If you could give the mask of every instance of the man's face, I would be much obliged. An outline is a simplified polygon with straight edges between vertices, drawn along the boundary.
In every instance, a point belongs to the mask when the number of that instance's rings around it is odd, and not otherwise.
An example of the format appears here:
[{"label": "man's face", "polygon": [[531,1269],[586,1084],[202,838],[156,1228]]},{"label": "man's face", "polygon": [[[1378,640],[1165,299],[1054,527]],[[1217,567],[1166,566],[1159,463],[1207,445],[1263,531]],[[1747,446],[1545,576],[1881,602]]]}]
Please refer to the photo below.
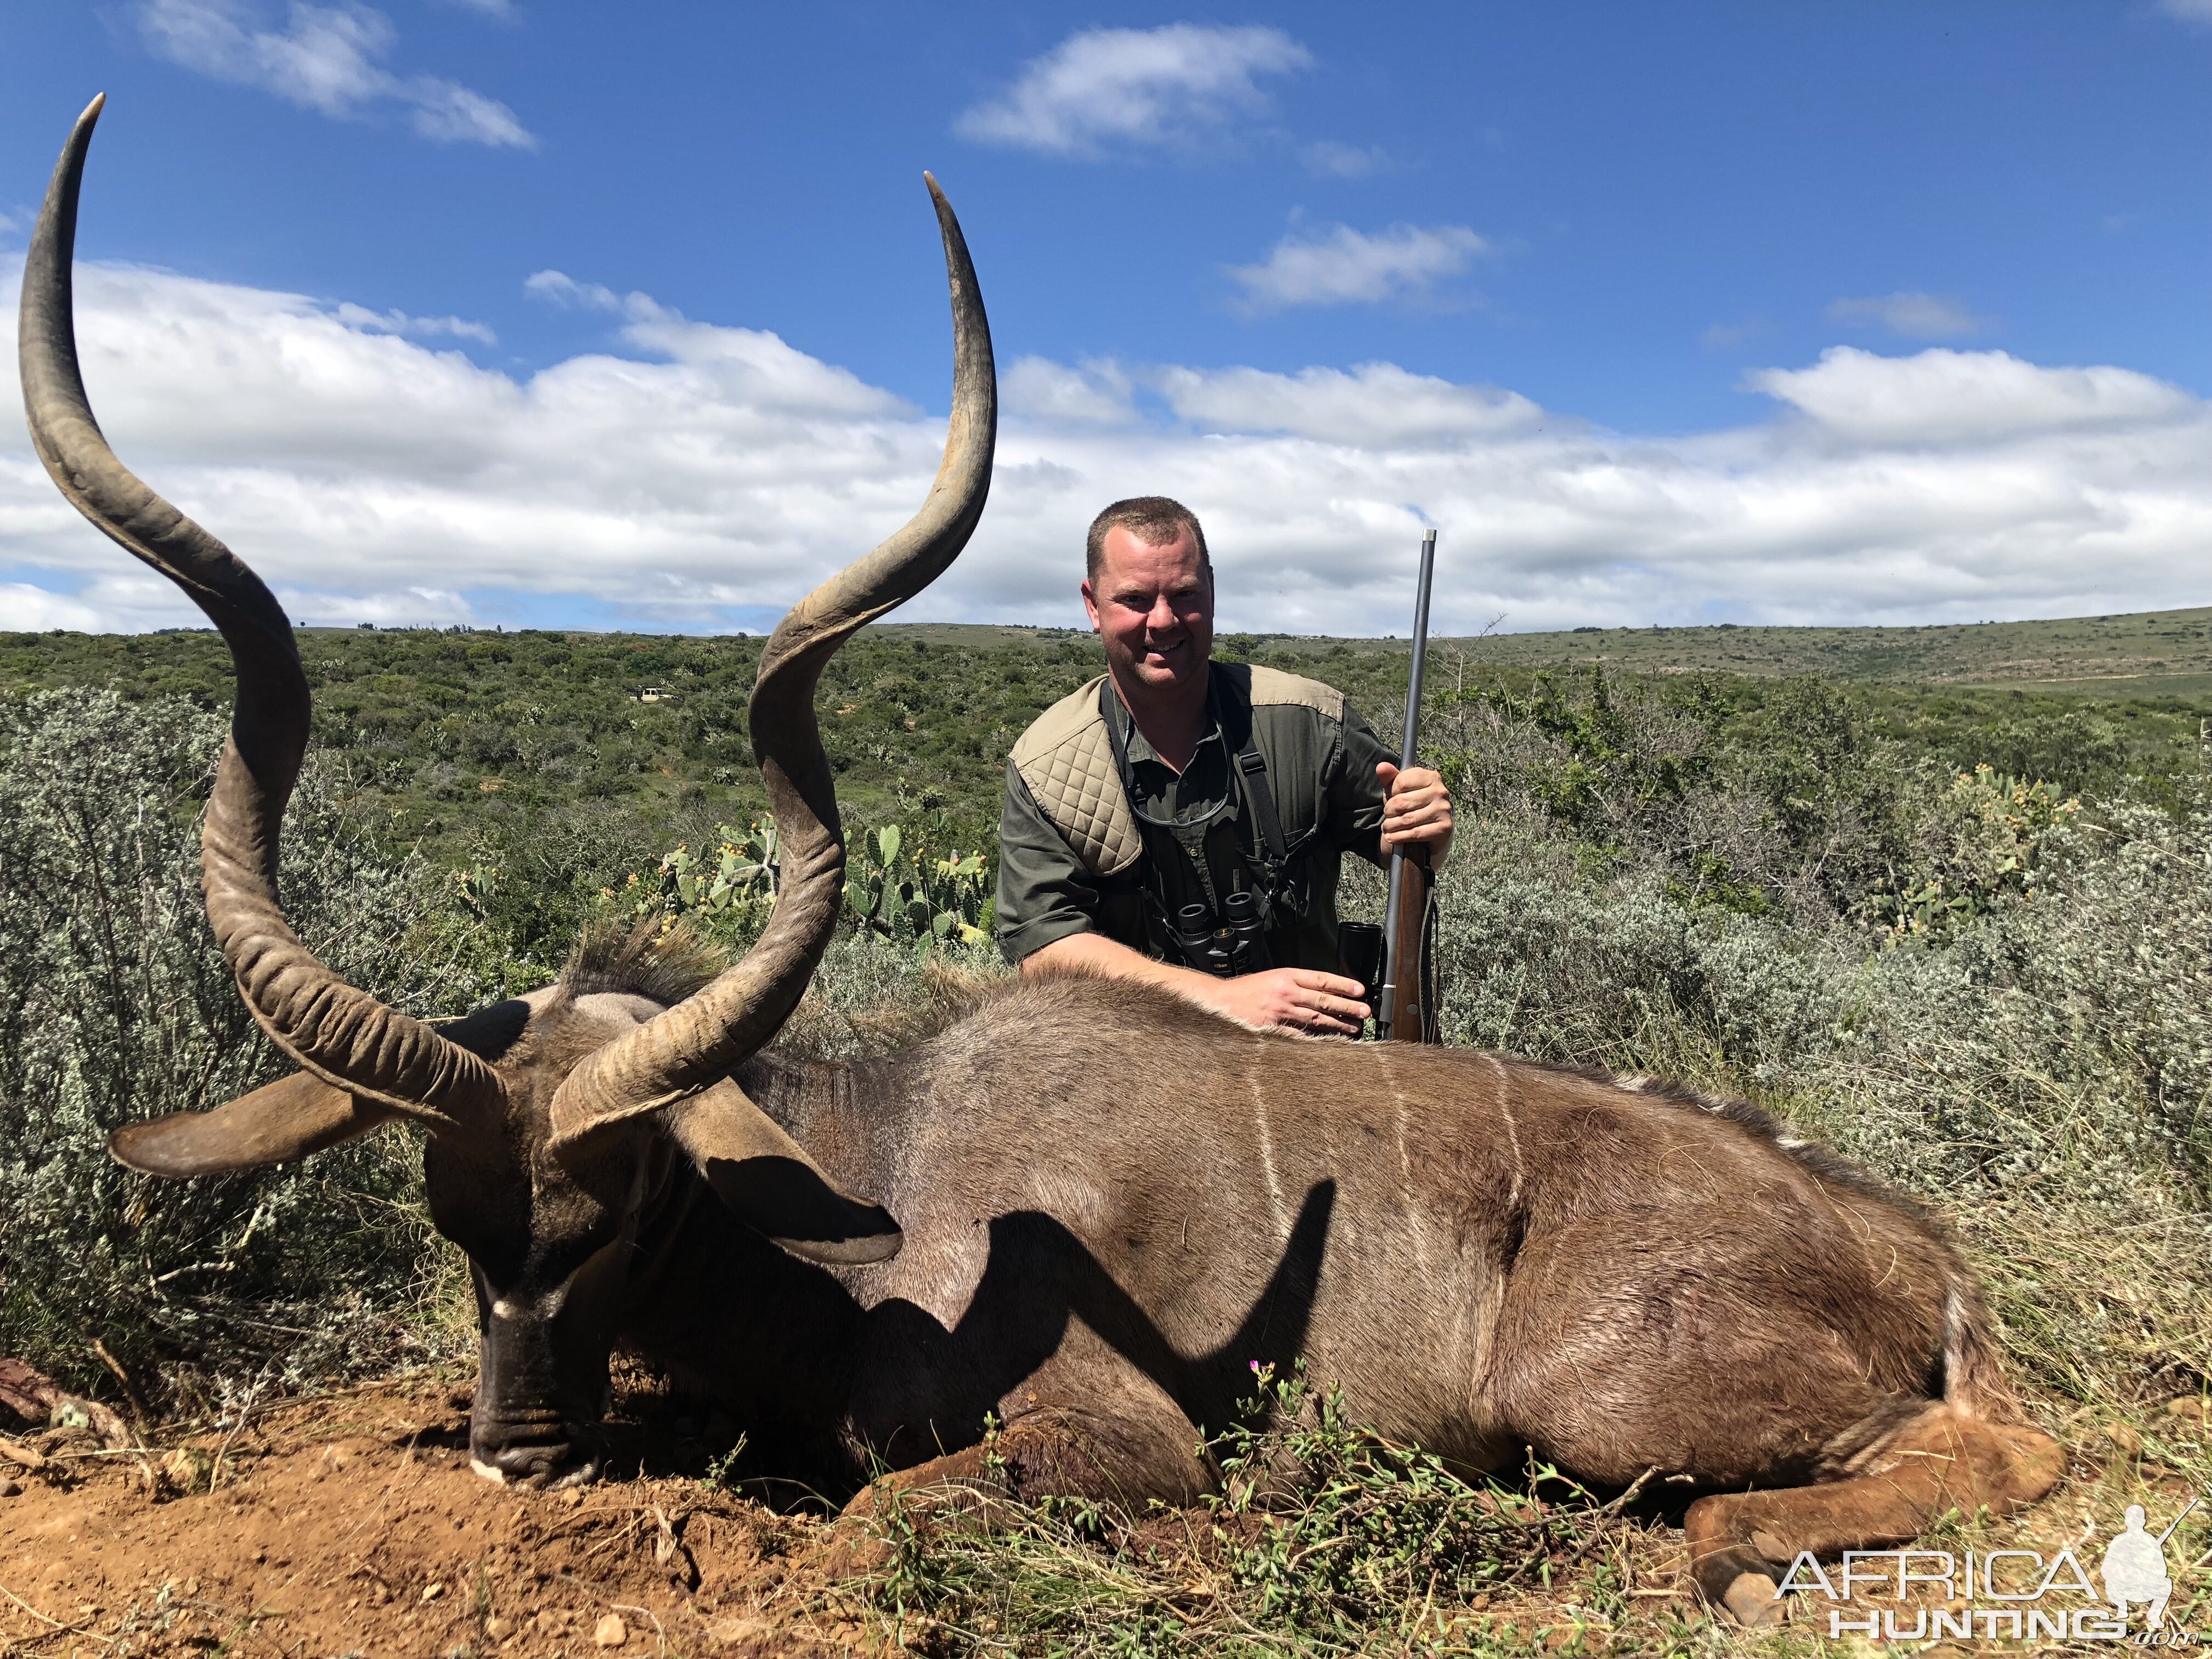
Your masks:
[{"label": "man's face", "polygon": [[1127,528],[1117,526],[1107,532],[1097,580],[1085,579],[1081,590],[1091,621],[1104,641],[1109,665],[1121,683],[1166,692],[1201,676],[1211,655],[1213,599],[1212,576],[1202,566],[1197,544],[1186,529],[1170,543],[1156,545],[1142,542]]}]

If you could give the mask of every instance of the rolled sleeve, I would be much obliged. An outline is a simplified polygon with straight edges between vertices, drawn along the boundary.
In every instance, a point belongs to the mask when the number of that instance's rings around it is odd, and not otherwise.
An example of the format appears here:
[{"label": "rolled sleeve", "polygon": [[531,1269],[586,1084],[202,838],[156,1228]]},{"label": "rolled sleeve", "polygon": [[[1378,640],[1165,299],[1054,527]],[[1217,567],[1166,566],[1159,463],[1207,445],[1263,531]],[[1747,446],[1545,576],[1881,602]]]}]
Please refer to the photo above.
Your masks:
[{"label": "rolled sleeve", "polygon": [[1007,768],[1001,830],[995,910],[997,940],[1008,963],[1017,964],[1062,937],[1098,930],[1100,890],[1071,847],[1038,807],[1024,780],[1010,760]]}]

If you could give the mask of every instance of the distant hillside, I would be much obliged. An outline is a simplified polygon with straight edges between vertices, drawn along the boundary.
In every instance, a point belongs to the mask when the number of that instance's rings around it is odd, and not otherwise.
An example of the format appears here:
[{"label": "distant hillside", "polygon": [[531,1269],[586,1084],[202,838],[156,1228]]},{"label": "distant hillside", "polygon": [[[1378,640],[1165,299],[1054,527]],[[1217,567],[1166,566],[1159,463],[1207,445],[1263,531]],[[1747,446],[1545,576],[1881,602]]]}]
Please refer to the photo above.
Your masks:
[{"label": "distant hillside", "polygon": [[[2212,690],[2212,607],[2061,619],[1909,627],[1800,627],[1742,625],[1597,629],[1436,638],[1434,646],[1449,657],[1462,653],[1468,661],[1527,670],[1581,665],[1601,661],[1630,674],[1705,672],[1768,677],[1815,673],[1853,682],[1964,685],[2024,684],[2090,695],[2196,695]],[[1089,630],[992,624],[879,623],[871,633],[979,652],[1021,642],[1090,647]],[[1334,657],[1403,656],[1406,640],[1233,632],[1221,638],[1232,655]],[[637,650],[690,637],[576,633],[568,638]],[[338,643],[355,630],[317,628],[302,631]],[[0,647],[27,645],[38,637],[0,635]],[[33,648],[34,657],[76,655],[67,646],[54,653]],[[426,637],[436,630],[386,630]]]},{"label": "distant hillside", "polygon": [[[1632,674],[1709,672],[1766,677],[1814,673],[1862,683],[1978,685],[2021,684],[2090,695],[2195,695],[2212,689],[2212,607],[2063,619],[1914,627],[1838,628],[1720,625],[1681,628],[1594,629],[1437,639],[1435,647],[1475,662],[1525,669],[1578,665],[1600,661]],[[1404,639],[1346,639],[1310,635],[1231,634],[1223,642],[1239,655],[1403,654]],[[884,629],[980,650],[1015,640],[1080,637],[1075,630],[957,624],[888,624]]]},{"label": "distant hillside", "polygon": [[[1917,627],[1826,628],[1720,625],[1689,628],[1595,629],[1437,640],[1445,653],[1464,652],[1469,661],[1527,669],[1576,665],[1601,661],[1631,674],[1711,672],[1765,677],[1814,673],[1855,682],[1964,685],[2023,684],[2092,695],[2194,695],[2212,689],[2212,607],[2067,619]],[[1319,653],[1341,642],[1358,651],[1404,652],[1404,641],[1335,641],[1285,635],[1235,635],[1236,645],[1246,651]]]},{"label": "distant hillside", "polygon": [[[358,805],[390,837],[468,868],[562,866],[580,881],[623,875],[668,845],[745,821],[766,805],[746,730],[746,708],[763,641],[757,637],[314,629],[299,633],[325,758],[343,769]],[[1921,629],[1697,628],[1527,634],[1438,641],[1431,672],[1432,743],[1448,749],[1477,707],[1572,726],[1588,697],[1590,664],[1656,686],[1680,717],[1706,728],[1714,751],[1799,748],[1804,708],[1839,734],[1962,769],[1978,763],[2094,793],[2136,776],[2170,781],[2200,766],[2212,708],[2212,609],[2066,621]],[[996,830],[1006,750],[1040,710],[1101,670],[1097,639],[1077,629],[921,623],[869,627],[828,665],[817,702],[842,805],[856,824],[924,823],[943,845],[988,848]],[[0,634],[0,705],[41,690],[111,690],[128,701],[179,696],[209,709],[228,703],[233,676],[221,639],[204,629],[158,635]],[[1402,719],[1407,641],[1227,634],[1219,640],[1222,654],[1308,674],[1334,685],[1387,733]],[[1548,690],[1532,682],[1545,669],[1565,670]]]},{"label": "distant hillside", "polygon": [[1725,625],[1684,629],[1626,629],[1493,636],[1469,648],[1488,661],[1527,665],[1601,658],[1630,672],[1717,671],[1751,674],[1820,673],[1850,680],[1966,684],[2022,682],[2088,689],[2092,683],[2131,681],[2130,695],[2149,690],[2141,680],[2212,675],[2212,607],[2052,620],[1905,628],[1793,628]]}]

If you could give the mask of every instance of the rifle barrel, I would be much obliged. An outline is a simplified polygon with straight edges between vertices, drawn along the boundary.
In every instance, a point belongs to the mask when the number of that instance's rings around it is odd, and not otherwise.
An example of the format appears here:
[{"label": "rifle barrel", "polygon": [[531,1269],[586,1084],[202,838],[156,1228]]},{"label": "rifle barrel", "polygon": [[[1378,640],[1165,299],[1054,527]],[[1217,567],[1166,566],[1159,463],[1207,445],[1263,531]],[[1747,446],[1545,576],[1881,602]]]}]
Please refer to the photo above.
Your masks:
[{"label": "rifle barrel", "polygon": [[[1399,765],[1401,770],[1414,766],[1423,689],[1437,532],[1431,528],[1424,532],[1419,566],[1416,607],[1407,704]],[[1384,930],[1385,959],[1383,978],[1376,1013],[1378,1038],[1390,1038],[1398,980],[1403,973],[1419,974],[1418,959],[1407,967],[1400,947],[1401,922],[1407,878],[1406,854],[1401,848],[1392,854]]]},{"label": "rifle barrel", "polygon": [[2191,1501],[2161,1534],[2158,1535],[2157,1542],[2162,1547],[2172,1535],[2189,1513],[2196,1508],[2201,1500],[2201,1494],[2191,1498]]}]

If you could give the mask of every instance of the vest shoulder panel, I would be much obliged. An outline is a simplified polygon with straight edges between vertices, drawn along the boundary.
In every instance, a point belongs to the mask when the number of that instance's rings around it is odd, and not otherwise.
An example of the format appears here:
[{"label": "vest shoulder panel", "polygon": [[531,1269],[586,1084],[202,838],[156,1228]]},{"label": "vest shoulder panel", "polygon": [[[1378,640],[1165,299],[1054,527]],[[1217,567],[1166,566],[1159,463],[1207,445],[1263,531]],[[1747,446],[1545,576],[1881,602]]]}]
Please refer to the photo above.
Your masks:
[{"label": "vest shoulder panel", "polygon": [[1325,684],[1255,664],[1249,667],[1250,701],[1254,707],[1291,705],[1309,708],[1340,724],[1343,718],[1345,700],[1340,691]]},{"label": "vest shoulder panel", "polygon": [[1098,708],[1101,675],[1047,709],[1024,733],[1012,750],[1012,761],[1042,812],[1066,839],[1093,877],[1115,875],[1134,865],[1144,851],[1141,836],[1117,772],[1110,738]]}]

